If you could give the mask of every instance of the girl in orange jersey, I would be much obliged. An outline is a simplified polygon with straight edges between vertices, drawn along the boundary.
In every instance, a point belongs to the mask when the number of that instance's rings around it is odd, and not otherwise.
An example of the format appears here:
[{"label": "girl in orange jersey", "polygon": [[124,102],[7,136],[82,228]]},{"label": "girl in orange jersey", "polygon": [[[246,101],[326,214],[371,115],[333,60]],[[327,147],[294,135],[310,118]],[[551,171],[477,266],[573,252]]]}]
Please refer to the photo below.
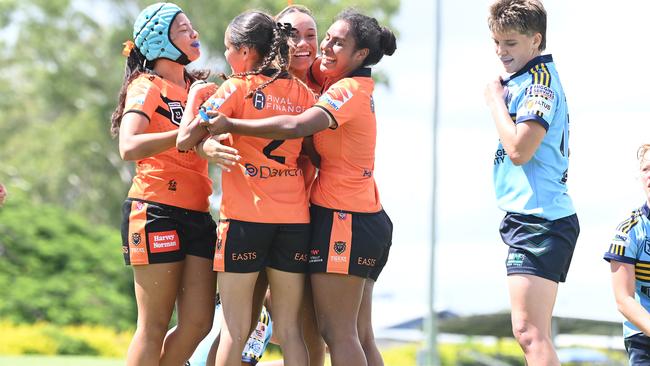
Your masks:
[{"label": "girl in orange jersey", "polygon": [[[241,154],[240,163],[230,172],[222,175],[223,192],[214,264],[214,269],[219,272],[218,285],[222,299],[224,318],[222,333],[216,360],[216,365],[240,365],[241,353],[250,332],[252,300],[255,284],[260,272],[265,269],[274,297],[274,332],[282,347],[286,365],[308,365],[308,357],[302,337],[300,308],[307,268],[307,251],[309,235],[309,216],[307,198],[302,173],[296,162],[301,148],[301,140],[266,139],[233,135],[232,144]],[[225,36],[225,56],[234,73],[203,106],[237,118],[260,118],[281,114],[300,114],[314,103],[313,93],[302,83],[291,77],[286,70],[289,50],[287,40],[291,31],[290,25],[277,25],[269,15],[255,11],[248,11],[234,18],[228,26]],[[199,126],[201,115],[191,120],[183,120],[176,145],[181,149],[190,149],[207,136],[206,130]]]},{"label": "girl in orange jersey", "polygon": [[[299,5],[290,5],[278,13],[275,18],[279,23],[290,23],[293,29],[289,42],[290,48],[289,72],[295,77],[302,81],[316,94],[321,93],[321,87],[314,78],[310,68],[317,56],[318,45],[317,26],[312,13],[307,7]],[[310,366],[323,366],[325,361],[325,344],[318,331],[313,302],[310,282],[308,277],[306,284],[303,302],[303,334],[309,355]],[[307,192],[309,192],[316,175],[317,170],[311,160],[317,163],[319,158],[314,148],[312,136],[304,137],[301,155],[299,156],[298,163],[303,172]]]},{"label": "girl in orange jersey", "polygon": [[[198,343],[209,332],[214,306],[215,276],[211,269],[216,226],[208,211],[208,200],[212,187],[207,171],[207,162],[197,157],[194,152],[180,153],[175,147],[176,136],[184,109],[196,109],[198,105],[186,105],[189,89],[195,101],[207,98],[215,85],[206,84],[190,88],[191,83],[208,75],[204,72],[188,72],[184,66],[200,56],[198,34],[180,8],[172,3],[156,3],[144,9],[134,24],[133,41],[127,42],[124,53],[128,57],[123,85],[119,95],[119,103],[112,117],[111,130],[114,136],[119,134],[119,150],[123,159],[136,161],[136,175],[123,207],[122,242],[125,262],[133,268],[138,315],[137,327],[127,353],[126,365],[181,365],[187,360]],[[217,163],[226,164],[235,159],[236,151],[229,147],[221,147],[222,157]],[[175,301],[177,303],[178,327],[165,338]]]},{"label": "girl in orange jersey", "polygon": [[382,208],[373,175],[376,126],[372,93],[374,86],[368,66],[376,64],[384,54],[392,55],[396,48],[395,36],[389,29],[379,26],[376,20],[352,10],[347,10],[338,15],[321,44],[322,60],[319,68],[326,80],[327,89],[315,106],[296,116],[283,116],[254,120],[234,119],[221,115],[202,123],[213,133],[231,132],[240,134],[270,138],[294,138],[314,134],[315,146],[321,157],[319,174],[311,190],[311,215],[312,229],[310,257],[310,269],[316,310],[322,335],[329,347],[333,365],[379,365],[384,364],[375,344],[371,324],[371,302],[374,283],[386,262],[392,238],[392,223]]}]

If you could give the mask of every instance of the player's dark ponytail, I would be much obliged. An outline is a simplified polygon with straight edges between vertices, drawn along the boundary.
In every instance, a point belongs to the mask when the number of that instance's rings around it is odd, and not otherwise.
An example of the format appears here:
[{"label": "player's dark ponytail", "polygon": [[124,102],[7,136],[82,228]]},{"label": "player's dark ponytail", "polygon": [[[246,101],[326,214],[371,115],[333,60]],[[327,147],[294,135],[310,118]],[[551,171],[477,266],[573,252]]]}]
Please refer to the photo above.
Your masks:
[{"label": "player's dark ponytail", "polygon": [[383,51],[384,55],[392,56],[396,49],[396,38],[394,34],[391,30],[386,27],[382,26],[381,28],[380,41],[380,46]]},{"label": "player's dark ponytail", "polygon": [[134,79],[144,72],[152,72],[153,63],[151,61],[148,65],[146,59],[137,48],[131,45],[126,62],[123,82],[118,97],[118,104],[111,117],[111,126],[110,130],[112,137],[116,137],[118,135],[124,111],[128,86]]}]

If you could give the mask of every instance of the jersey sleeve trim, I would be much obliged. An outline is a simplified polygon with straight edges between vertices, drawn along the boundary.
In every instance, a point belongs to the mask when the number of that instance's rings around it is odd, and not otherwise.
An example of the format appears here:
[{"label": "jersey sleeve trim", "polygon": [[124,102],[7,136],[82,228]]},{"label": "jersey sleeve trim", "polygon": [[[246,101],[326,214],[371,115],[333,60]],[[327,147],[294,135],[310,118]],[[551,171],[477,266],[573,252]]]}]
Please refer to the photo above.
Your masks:
[{"label": "jersey sleeve trim", "polygon": [[538,123],[547,131],[548,131],[549,127],[549,123],[544,120],[543,118],[536,115],[526,115],[518,117],[515,121],[516,125],[517,124],[530,121],[534,121]]},{"label": "jersey sleeve trim", "polygon": [[635,263],[636,265],[636,260],[633,258],[618,255],[608,252],[603,256],[603,259],[607,261],[608,262],[615,261],[634,265]]},{"label": "jersey sleeve trim", "polygon": [[320,105],[314,105],[314,107],[316,107],[324,111],[328,117],[330,121],[330,127],[327,128],[334,130],[338,128],[338,123],[336,120],[336,119],[328,109]]},{"label": "jersey sleeve trim", "polygon": [[126,111],[123,113],[123,116],[127,114],[128,113],[136,113],[141,115],[145,117],[150,122],[151,119],[144,111],[135,109],[131,109]]}]

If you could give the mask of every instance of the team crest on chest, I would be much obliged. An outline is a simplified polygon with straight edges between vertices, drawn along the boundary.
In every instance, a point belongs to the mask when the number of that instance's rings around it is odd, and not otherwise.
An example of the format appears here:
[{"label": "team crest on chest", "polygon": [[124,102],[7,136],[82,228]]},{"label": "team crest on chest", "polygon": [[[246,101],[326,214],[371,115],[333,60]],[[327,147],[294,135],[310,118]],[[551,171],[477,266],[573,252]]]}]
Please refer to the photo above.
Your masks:
[{"label": "team crest on chest", "polygon": [[170,112],[170,121],[176,125],[180,125],[183,114],[183,107],[181,103],[176,101],[175,101],[166,102]]}]

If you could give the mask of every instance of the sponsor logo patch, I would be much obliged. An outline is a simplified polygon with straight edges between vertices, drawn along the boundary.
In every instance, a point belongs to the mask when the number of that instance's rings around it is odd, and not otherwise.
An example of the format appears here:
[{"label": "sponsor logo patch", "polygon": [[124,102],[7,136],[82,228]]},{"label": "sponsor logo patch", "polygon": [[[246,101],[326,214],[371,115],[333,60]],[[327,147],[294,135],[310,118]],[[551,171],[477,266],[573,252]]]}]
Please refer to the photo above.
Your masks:
[{"label": "sponsor logo patch", "polygon": [[555,99],[555,92],[550,88],[546,86],[539,84],[534,84],[526,88],[525,95],[530,96],[537,97],[541,97],[551,102]]},{"label": "sponsor logo patch", "polygon": [[265,94],[261,91],[260,92],[259,90],[254,93],[253,98],[253,105],[257,110],[261,110],[265,108],[266,102],[266,98]]},{"label": "sponsor logo patch", "polygon": [[525,110],[520,114],[536,114],[541,117],[550,114],[552,107],[552,102],[547,99],[543,97],[537,96],[528,96],[524,102],[524,106]]},{"label": "sponsor logo patch", "polygon": [[510,253],[508,256],[506,263],[506,266],[511,267],[515,266],[519,267],[522,266],[524,261],[525,257],[523,254],[519,253]]},{"label": "sponsor logo patch", "polygon": [[232,261],[248,261],[255,260],[257,257],[257,252],[244,252],[240,253],[232,253],[231,256]]},{"label": "sponsor logo patch", "polygon": [[346,103],[352,98],[353,94],[350,90],[344,87],[336,87],[328,89],[328,91],[319,98],[319,101],[323,101],[327,103],[337,111]]},{"label": "sponsor logo patch", "polygon": [[156,253],[176,251],[180,249],[179,239],[176,230],[170,230],[172,231],[154,232],[148,234],[149,248],[151,253]]},{"label": "sponsor logo patch", "polygon": [[264,179],[280,177],[293,177],[302,176],[303,174],[302,170],[298,168],[278,169],[263,165],[258,167],[250,163],[246,163],[244,166],[244,174],[251,177],[257,177],[261,179]]},{"label": "sponsor logo patch", "polygon": [[[624,233],[619,231],[620,232],[616,232],[613,240],[613,244],[619,245],[627,247],[628,245],[629,236],[628,235]],[[648,238],[647,240],[646,238],[646,244],[647,242]]]}]

